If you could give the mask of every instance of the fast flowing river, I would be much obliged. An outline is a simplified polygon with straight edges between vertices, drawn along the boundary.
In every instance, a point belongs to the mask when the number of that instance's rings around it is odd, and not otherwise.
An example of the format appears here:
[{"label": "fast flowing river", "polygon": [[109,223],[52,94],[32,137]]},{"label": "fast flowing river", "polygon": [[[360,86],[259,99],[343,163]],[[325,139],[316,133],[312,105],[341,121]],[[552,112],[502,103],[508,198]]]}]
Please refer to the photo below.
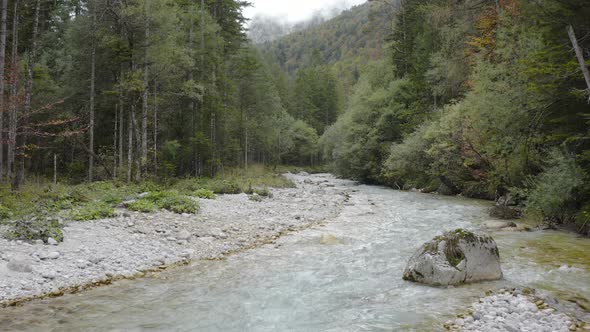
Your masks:
[{"label": "fast flowing river", "polygon": [[[284,237],[273,244],[232,256],[223,261],[197,262],[188,267],[174,268],[150,278],[122,282],[74,295],[32,302],[21,307],[0,309],[0,330],[61,331],[404,331],[434,331],[442,329],[443,322],[463,311],[487,291],[507,287],[531,287],[546,291],[557,297],[565,310],[578,310],[568,300],[590,298],[590,240],[578,238],[575,234],[556,232],[492,233],[499,245],[505,280],[452,288],[427,287],[403,281],[401,275],[408,259],[421,244],[444,231],[459,228],[476,229],[487,220],[488,202],[396,191],[376,186],[357,186],[352,182],[329,179],[338,187],[351,192],[351,198],[338,218],[304,231]],[[321,244],[323,235],[335,236],[341,243]]]}]

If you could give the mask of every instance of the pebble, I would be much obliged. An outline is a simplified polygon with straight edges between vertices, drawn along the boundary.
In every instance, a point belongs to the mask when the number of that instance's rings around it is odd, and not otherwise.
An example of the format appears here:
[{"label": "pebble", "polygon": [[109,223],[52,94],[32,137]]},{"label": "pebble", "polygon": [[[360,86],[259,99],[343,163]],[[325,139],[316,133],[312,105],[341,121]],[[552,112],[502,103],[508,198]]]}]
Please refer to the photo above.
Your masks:
[{"label": "pebble", "polygon": [[54,239],[50,237],[47,239],[47,243],[50,245],[58,246],[56,245],[58,245],[58,241],[57,241]]},{"label": "pebble", "polygon": [[446,325],[468,332],[491,331],[535,331],[569,332],[572,326],[572,321],[568,316],[562,313],[558,313],[553,309],[539,310],[537,306],[545,302],[524,295],[507,292],[503,292],[498,294],[493,294],[479,300],[479,302],[472,305],[472,313],[468,318],[464,319],[458,318],[451,324]]}]

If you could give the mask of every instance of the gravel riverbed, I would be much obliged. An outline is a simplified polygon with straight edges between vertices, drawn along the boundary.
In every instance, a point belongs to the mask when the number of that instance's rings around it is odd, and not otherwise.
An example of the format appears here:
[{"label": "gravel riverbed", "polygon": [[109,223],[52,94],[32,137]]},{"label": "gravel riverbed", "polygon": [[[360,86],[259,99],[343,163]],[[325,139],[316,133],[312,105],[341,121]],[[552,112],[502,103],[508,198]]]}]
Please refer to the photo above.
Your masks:
[{"label": "gravel riverbed", "polygon": [[297,184],[297,188],[272,190],[273,197],[264,199],[260,202],[250,200],[247,195],[220,195],[214,200],[200,200],[201,209],[197,215],[180,215],[165,211],[149,214],[136,213],[121,209],[117,218],[85,222],[70,222],[64,228],[64,242],[55,245],[33,244],[21,241],[10,241],[0,237],[0,307],[39,297],[72,292],[82,288],[109,282],[113,280],[138,276],[147,271],[154,271],[173,265],[203,259],[220,259],[229,254],[270,242],[282,234],[299,230],[337,215],[349,196],[348,192],[334,186],[340,181],[329,175],[287,174],[289,178]]},{"label": "gravel riverbed", "polygon": [[557,332],[586,331],[590,330],[590,325],[586,325],[557,310],[546,303],[544,299],[519,290],[501,290],[496,293],[480,299],[477,303],[474,303],[468,312],[445,324],[446,328],[453,331],[476,332]]}]

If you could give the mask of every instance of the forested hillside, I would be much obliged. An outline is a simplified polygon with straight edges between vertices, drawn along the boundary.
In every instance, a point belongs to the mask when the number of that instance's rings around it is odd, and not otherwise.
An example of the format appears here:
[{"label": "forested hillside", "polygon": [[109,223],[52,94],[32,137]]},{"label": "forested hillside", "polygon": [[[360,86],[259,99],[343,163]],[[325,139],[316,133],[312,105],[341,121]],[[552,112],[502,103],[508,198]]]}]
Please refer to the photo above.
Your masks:
[{"label": "forested hillside", "polygon": [[589,122],[590,118],[588,60],[590,56],[590,5],[584,1],[457,0],[408,0],[390,4],[396,8],[395,28],[388,38],[386,57],[363,72],[345,112],[320,140],[323,153],[340,175],[371,183],[383,183],[398,188],[423,188],[428,191],[495,199],[502,205],[497,212],[500,216],[516,214],[510,206],[524,206],[526,214],[553,223],[572,223],[581,231],[588,231],[590,219],[590,190],[587,177],[590,170]]},{"label": "forested hillside", "polygon": [[590,165],[588,89],[590,82],[587,65],[590,54],[589,5],[582,1],[568,0],[525,1],[521,0],[432,0],[372,1],[353,8],[332,19],[255,47],[246,38],[243,9],[248,3],[236,0],[145,0],[123,1],[83,0],[0,0],[3,17],[0,26],[0,125],[2,136],[0,155],[0,178],[16,191],[23,182],[47,178],[72,183],[110,179],[139,182],[144,179],[212,176],[224,169],[234,167],[248,168],[250,163],[316,165],[325,162],[339,175],[367,182],[499,200],[505,205],[497,214],[515,215],[512,206],[523,207],[526,215],[556,223],[574,224],[583,232],[590,223],[590,189],[586,183]]},{"label": "forested hillside", "polygon": [[290,116],[283,108],[277,92],[271,82],[271,73],[267,65],[246,41],[242,11],[247,2],[234,0],[143,0],[129,1],[73,0],[48,1],[34,0],[3,0],[0,52],[0,99],[2,139],[0,154],[0,181],[10,179],[14,190],[29,177],[56,175],[60,180],[71,182],[111,179],[132,180],[160,177],[213,175],[223,167],[247,166],[247,162],[280,163],[284,157],[290,160],[311,160],[305,140],[299,140],[310,128]]}]

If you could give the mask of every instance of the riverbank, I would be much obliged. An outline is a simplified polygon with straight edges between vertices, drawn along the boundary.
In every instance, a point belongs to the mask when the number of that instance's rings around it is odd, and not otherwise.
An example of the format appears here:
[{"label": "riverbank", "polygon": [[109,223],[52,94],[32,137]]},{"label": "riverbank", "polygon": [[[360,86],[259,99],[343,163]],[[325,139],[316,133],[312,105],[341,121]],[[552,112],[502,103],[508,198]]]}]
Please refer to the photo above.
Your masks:
[{"label": "riverbank", "polygon": [[162,270],[166,267],[203,259],[221,259],[230,254],[271,242],[278,237],[289,232],[300,230],[337,215],[348,196],[346,191],[333,187],[338,180],[328,175],[298,175],[288,174],[289,179],[297,184],[296,188],[272,189],[272,198],[262,198],[254,200],[246,194],[230,195],[219,195],[215,200],[199,199],[200,211],[197,215],[177,214],[166,211],[143,213],[118,210],[116,218],[84,222],[70,222],[64,228],[64,242],[54,245],[38,244],[0,239],[0,306],[14,305],[32,299],[75,292],[85,288],[108,284],[115,280],[143,276],[146,272]]}]

